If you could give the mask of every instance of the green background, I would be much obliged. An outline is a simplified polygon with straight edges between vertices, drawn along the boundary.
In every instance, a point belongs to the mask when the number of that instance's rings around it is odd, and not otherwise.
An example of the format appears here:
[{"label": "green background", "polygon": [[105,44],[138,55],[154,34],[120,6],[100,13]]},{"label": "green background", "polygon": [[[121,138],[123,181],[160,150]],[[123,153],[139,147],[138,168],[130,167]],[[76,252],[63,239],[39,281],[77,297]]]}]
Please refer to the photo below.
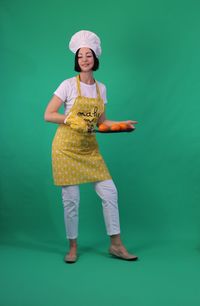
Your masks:
[{"label": "green background", "polygon": [[[200,197],[199,185],[200,151],[199,133],[200,69],[200,2],[196,0],[164,0],[84,1],[50,1],[0,0],[1,43],[1,139],[0,162],[1,173],[0,240],[1,244],[0,261],[0,302],[1,306],[58,305],[174,305],[200,305],[199,285],[200,255],[199,233]],[[57,125],[45,122],[43,118],[45,109],[54,91],[63,80],[74,76],[74,56],[68,49],[69,40],[74,33],[82,29],[94,31],[101,39],[103,52],[100,58],[100,69],[94,73],[95,78],[107,86],[107,117],[111,120],[138,120],[136,130],[132,133],[97,135],[100,148],[118,189],[122,240],[128,250],[140,256],[138,262],[129,262],[113,259],[108,255],[109,239],[106,233],[100,200],[89,183],[81,185],[81,199],[79,215],[79,261],[73,265],[64,264],[63,258],[68,248],[65,232],[60,188],[53,185],[51,166],[51,144]]]}]

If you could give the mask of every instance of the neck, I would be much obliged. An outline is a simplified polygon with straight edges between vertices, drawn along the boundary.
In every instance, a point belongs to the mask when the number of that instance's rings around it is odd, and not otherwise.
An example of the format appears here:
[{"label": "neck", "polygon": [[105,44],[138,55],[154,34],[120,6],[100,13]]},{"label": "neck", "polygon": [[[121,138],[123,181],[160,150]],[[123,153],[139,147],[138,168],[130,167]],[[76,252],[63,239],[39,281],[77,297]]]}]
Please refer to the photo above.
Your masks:
[{"label": "neck", "polygon": [[79,75],[80,75],[80,81],[87,84],[91,84],[91,85],[95,83],[94,77],[93,76],[93,72],[91,71],[87,72],[83,72],[81,71]]}]

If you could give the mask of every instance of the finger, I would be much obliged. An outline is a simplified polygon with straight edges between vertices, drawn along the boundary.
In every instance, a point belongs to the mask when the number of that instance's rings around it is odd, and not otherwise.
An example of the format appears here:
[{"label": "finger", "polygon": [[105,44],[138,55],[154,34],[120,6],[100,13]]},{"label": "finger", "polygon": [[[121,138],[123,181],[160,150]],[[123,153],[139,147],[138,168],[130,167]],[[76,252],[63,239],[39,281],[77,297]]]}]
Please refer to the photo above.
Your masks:
[{"label": "finger", "polygon": [[133,124],[137,124],[138,122],[139,121],[135,121],[129,120],[129,122]]},{"label": "finger", "polygon": [[133,129],[135,129],[135,126],[131,124],[129,124],[129,127]]},{"label": "finger", "polygon": [[127,121],[126,123],[129,125],[133,125],[137,123],[138,122],[132,121]]},{"label": "finger", "polygon": [[137,124],[139,122],[131,120],[127,120],[126,122],[125,120],[125,123],[130,124]]}]

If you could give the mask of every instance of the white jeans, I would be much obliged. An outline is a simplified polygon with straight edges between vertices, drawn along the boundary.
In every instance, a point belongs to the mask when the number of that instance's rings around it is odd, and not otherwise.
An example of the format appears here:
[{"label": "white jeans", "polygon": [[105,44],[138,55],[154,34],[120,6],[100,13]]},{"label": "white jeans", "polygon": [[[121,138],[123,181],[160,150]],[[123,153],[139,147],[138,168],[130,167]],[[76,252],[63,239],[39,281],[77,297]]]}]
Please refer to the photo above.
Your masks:
[{"label": "white jeans", "polygon": [[[118,206],[118,194],[114,182],[110,179],[111,180],[100,181],[92,183],[95,190],[98,195],[102,201],[103,212],[106,229],[108,235],[120,234],[120,226]],[[80,196],[79,185],[69,185],[65,186],[62,186],[62,199],[64,211],[64,219],[66,231],[66,238],[71,239],[76,239],[78,236],[78,226],[79,218],[78,220],[79,208]]]}]

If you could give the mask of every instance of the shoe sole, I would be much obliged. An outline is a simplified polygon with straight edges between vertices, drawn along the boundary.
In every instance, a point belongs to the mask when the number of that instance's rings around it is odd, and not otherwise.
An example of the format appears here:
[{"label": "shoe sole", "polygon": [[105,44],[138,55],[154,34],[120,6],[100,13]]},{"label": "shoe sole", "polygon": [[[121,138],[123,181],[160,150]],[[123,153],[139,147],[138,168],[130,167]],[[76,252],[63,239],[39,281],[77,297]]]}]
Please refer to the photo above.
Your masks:
[{"label": "shoe sole", "polygon": [[135,261],[139,259],[138,257],[131,258],[127,258],[111,253],[110,254],[110,255],[118,259],[120,259],[128,261]]},{"label": "shoe sole", "polygon": [[71,264],[77,262],[75,261],[65,261],[66,263],[70,263]]}]

